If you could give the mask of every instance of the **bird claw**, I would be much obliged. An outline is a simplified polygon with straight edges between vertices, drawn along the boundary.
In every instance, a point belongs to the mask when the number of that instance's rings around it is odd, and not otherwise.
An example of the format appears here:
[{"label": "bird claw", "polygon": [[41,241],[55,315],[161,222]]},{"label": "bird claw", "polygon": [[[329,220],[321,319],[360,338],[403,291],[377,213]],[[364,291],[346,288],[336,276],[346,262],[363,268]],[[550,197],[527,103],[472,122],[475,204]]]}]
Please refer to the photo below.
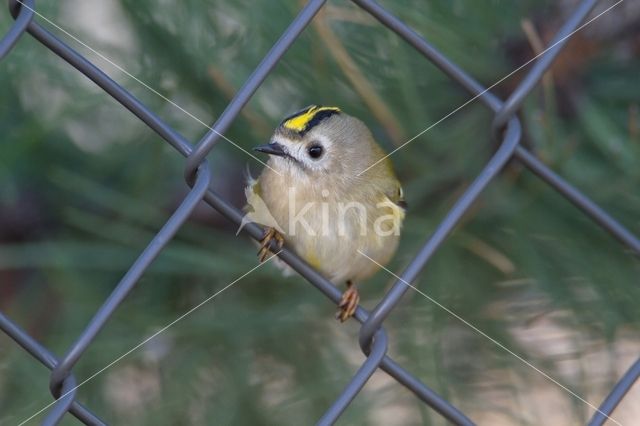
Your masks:
[{"label": "bird claw", "polygon": [[260,249],[257,254],[260,262],[261,263],[265,261],[271,252],[270,248],[272,241],[276,240],[277,249],[279,250],[283,247],[284,241],[283,237],[276,229],[272,227],[266,228],[264,237],[260,241]]},{"label": "bird claw", "polygon": [[348,288],[343,294],[340,302],[338,306],[338,311],[336,314],[336,318],[341,322],[345,321],[353,316],[357,308],[360,298],[357,288],[351,283],[347,283]]}]

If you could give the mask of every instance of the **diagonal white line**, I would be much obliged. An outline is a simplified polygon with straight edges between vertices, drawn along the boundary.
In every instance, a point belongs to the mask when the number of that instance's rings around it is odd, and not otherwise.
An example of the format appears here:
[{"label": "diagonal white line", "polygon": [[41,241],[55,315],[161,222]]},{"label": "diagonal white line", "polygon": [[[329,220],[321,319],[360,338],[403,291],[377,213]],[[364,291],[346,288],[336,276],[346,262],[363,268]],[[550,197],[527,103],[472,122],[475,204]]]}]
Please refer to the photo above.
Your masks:
[{"label": "diagonal white line", "polygon": [[175,102],[171,100],[161,93],[107,57],[78,38],[37,11],[27,5],[21,0],[15,0],[20,4],[31,11],[36,15],[69,37],[79,44],[86,48],[99,57],[113,66],[138,83],[182,112],[219,136],[260,163],[269,168],[279,175],[282,175],[277,171],[251,153],[216,130]]},{"label": "diagonal white line", "polygon": [[481,92],[471,98],[458,107],[453,110],[419,133],[383,157],[378,160],[362,171],[358,173],[358,177],[370,169],[395,153],[448,118],[456,113],[508,78],[522,69],[554,47],[565,40],[571,37],[576,33],[584,28],[623,2],[625,0],[618,0],[617,2],[567,35],[563,37],[523,64],[494,83]]},{"label": "diagonal white line", "polygon": [[470,328],[519,360],[568,393],[606,417],[608,419],[620,426],[623,425],[613,418],[607,415],[598,408],[582,397],[534,365],[505,346],[501,343],[473,325],[457,314],[400,277],[375,260],[368,256],[359,249],[356,249],[359,253],[370,260],[391,275],[420,294],[427,299],[457,319]]},{"label": "diagonal white line", "polygon": [[[278,255],[282,251],[278,251],[263,262],[257,265],[218,291],[184,313],[157,331],[101,369],[96,372],[59,397],[60,399],[79,388],[117,363],[121,360],[147,343],[198,309],[235,284],[251,273],[259,268]],[[22,426],[47,409],[56,403],[58,401],[53,401],[42,408],[24,420],[20,422],[18,426]]]}]

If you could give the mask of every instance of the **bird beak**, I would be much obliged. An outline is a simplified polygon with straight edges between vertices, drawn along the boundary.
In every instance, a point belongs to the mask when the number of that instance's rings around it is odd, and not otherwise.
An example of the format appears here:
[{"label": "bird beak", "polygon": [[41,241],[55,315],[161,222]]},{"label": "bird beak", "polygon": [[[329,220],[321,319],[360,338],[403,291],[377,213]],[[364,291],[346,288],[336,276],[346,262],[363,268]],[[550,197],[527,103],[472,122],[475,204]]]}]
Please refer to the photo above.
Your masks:
[{"label": "bird beak", "polygon": [[284,149],[279,143],[274,142],[272,143],[266,144],[254,147],[253,150],[271,155],[282,156],[286,156],[287,154]]}]

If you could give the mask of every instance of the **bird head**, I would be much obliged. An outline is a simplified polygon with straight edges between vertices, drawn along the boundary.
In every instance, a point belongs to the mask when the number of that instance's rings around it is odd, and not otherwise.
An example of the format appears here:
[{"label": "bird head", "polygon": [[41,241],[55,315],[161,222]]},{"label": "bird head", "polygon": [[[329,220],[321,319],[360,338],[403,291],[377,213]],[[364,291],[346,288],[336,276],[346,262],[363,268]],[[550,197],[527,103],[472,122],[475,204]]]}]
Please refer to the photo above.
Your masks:
[{"label": "bird head", "polygon": [[361,121],[344,113],[338,107],[332,107],[312,105],[285,118],[277,128],[269,143],[253,149],[271,155],[269,166],[280,172],[288,172],[294,175],[314,176],[319,174],[346,175],[355,175],[378,159],[381,151],[374,142],[371,133]]}]

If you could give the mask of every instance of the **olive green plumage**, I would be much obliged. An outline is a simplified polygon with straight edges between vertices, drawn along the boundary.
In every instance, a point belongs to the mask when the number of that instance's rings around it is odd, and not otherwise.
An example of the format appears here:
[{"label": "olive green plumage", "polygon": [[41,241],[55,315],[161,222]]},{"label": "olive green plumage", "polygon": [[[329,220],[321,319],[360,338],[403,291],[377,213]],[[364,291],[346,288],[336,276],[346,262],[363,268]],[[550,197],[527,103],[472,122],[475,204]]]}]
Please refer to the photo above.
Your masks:
[{"label": "olive green plumage", "polygon": [[401,186],[385,153],[377,144],[368,128],[358,119],[343,113],[338,108],[311,106],[285,119],[276,130],[269,144],[255,148],[270,155],[267,165],[256,181],[251,179],[247,188],[248,215],[251,220],[277,229],[289,247],[334,283],[359,282],[373,274],[379,267],[368,256],[381,264],[387,263],[397,248],[400,225],[404,217],[404,201]]}]

